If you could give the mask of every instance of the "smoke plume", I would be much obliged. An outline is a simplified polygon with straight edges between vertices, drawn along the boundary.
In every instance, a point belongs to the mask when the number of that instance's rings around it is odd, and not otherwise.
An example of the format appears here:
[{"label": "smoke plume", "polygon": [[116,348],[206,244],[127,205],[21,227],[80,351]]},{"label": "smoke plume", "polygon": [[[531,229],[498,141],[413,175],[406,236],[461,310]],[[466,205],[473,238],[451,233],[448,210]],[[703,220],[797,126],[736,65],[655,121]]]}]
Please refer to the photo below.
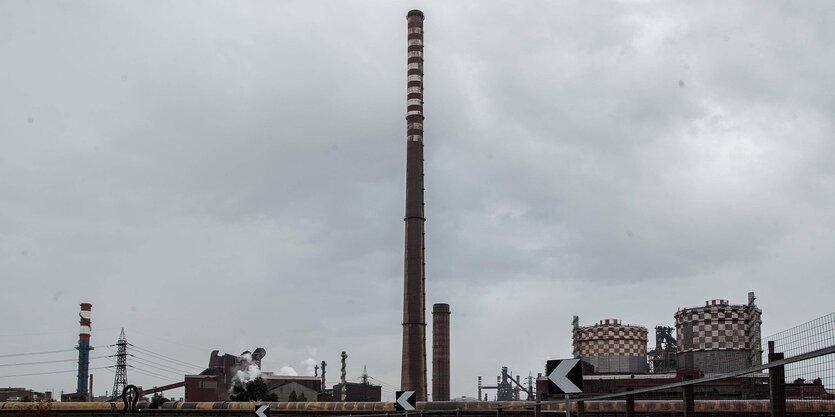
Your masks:
[{"label": "smoke plume", "polygon": [[241,357],[240,369],[237,370],[232,385],[233,386],[239,383],[244,385],[248,382],[257,378],[261,375],[261,371],[257,363],[253,362],[253,356],[249,353],[244,353]]}]

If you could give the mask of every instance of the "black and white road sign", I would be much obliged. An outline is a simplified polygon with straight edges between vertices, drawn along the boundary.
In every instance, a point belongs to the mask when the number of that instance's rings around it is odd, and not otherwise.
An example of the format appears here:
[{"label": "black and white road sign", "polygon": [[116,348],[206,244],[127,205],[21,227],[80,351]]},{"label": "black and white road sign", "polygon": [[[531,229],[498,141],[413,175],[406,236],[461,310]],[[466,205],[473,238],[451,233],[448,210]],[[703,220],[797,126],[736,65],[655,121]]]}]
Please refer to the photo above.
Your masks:
[{"label": "black and white road sign", "polygon": [[257,417],[268,417],[270,411],[269,410],[269,405],[262,405],[257,409],[256,409],[255,413]]},{"label": "black and white road sign", "polygon": [[397,391],[396,396],[395,407],[396,411],[412,411],[416,410],[415,391]]},{"label": "black and white road sign", "polygon": [[581,361],[580,359],[564,359],[562,360],[551,360],[547,361],[546,368],[548,380],[548,394],[571,394],[583,392],[583,379]]}]

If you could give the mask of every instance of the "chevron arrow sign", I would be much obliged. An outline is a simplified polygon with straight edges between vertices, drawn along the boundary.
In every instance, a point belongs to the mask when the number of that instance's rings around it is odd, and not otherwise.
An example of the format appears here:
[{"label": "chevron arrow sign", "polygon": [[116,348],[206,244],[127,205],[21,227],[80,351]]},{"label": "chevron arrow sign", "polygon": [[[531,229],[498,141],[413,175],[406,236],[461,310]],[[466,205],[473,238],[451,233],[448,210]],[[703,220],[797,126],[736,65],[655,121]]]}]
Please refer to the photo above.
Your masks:
[{"label": "chevron arrow sign", "polygon": [[583,392],[583,381],[581,359],[564,359],[562,360],[551,360],[547,361],[546,368],[548,380],[548,394],[574,394]]},{"label": "chevron arrow sign", "polygon": [[395,409],[398,411],[412,411],[416,410],[415,391],[397,391],[396,394]]}]

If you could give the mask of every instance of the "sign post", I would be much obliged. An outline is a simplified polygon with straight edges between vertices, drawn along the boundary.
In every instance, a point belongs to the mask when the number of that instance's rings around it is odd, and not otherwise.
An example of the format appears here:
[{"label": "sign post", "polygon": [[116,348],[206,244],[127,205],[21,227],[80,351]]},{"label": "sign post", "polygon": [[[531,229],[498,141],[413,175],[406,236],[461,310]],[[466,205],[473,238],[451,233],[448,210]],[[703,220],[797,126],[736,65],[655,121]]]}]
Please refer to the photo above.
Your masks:
[{"label": "sign post", "polygon": [[565,394],[565,416],[567,417],[571,417],[570,410],[569,394]]},{"label": "sign post", "polygon": [[570,394],[583,393],[582,363],[580,359],[576,359],[551,360],[547,361],[546,366],[548,381],[548,395],[555,395],[564,394],[565,402],[565,413],[566,417],[570,417]]}]

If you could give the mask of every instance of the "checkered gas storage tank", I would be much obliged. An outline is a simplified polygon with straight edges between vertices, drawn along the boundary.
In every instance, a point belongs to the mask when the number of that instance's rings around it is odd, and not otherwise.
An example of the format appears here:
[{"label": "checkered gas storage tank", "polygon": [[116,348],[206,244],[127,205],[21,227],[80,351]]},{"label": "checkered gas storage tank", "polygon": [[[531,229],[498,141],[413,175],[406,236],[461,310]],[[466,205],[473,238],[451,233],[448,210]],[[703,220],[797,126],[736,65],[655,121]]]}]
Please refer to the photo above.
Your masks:
[{"label": "checkered gas storage tank", "polygon": [[646,355],[647,339],[647,330],[644,326],[624,325],[617,319],[605,319],[594,325],[575,328],[573,333],[575,355],[579,356],[583,361],[595,366],[595,373],[643,373],[648,372],[648,367]]}]

